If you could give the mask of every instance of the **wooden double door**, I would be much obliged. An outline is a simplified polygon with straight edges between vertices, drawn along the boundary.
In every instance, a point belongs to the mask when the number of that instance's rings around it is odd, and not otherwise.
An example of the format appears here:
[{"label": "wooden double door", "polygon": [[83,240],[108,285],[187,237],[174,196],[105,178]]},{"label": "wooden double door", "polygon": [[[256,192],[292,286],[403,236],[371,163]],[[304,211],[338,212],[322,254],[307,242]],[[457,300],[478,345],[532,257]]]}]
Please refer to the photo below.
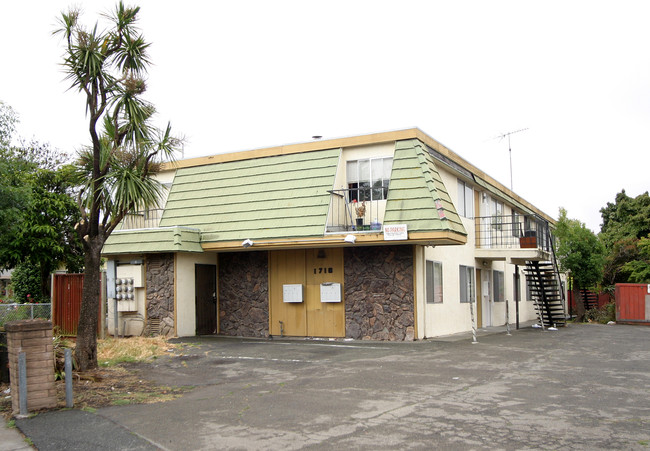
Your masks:
[{"label": "wooden double door", "polygon": [[[330,337],[345,337],[345,312],[343,282],[344,276],[343,249],[339,248],[284,250],[270,252],[269,268],[270,272],[270,335]],[[285,302],[285,285],[301,285],[302,302]],[[324,300],[331,301],[332,297],[321,298],[322,285],[332,293],[331,289],[340,287],[340,302],[324,302]]]}]

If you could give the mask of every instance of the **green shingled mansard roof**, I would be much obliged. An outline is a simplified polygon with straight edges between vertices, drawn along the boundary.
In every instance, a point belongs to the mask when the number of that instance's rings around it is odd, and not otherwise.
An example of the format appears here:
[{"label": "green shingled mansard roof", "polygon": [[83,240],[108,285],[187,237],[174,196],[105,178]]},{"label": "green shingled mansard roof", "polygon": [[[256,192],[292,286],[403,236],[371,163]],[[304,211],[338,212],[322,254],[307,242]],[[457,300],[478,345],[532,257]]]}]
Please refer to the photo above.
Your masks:
[{"label": "green shingled mansard roof", "polygon": [[466,235],[466,231],[445,187],[433,159],[422,142],[416,139],[396,141],[396,146],[384,220],[384,224],[407,224],[409,232],[452,231]]},{"label": "green shingled mansard roof", "polygon": [[278,239],[290,237],[314,237],[323,236],[330,202],[330,194],[327,190],[332,190],[341,152],[340,148],[235,161],[178,169],[161,220],[160,227],[183,226],[201,229],[203,242],[229,241],[247,239]]},{"label": "green shingled mansard roof", "polygon": [[[126,230],[112,233],[105,245],[103,254],[182,251],[201,252],[201,243],[239,241],[245,239],[264,240],[324,237],[331,195],[342,148],[328,149],[270,156],[179,168],[176,173],[158,229]],[[433,159],[422,142],[416,138],[396,142],[384,224],[406,224],[409,232],[455,232],[463,236],[466,232],[444,185]],[[182,230],[182,236],[174,232]]]}]

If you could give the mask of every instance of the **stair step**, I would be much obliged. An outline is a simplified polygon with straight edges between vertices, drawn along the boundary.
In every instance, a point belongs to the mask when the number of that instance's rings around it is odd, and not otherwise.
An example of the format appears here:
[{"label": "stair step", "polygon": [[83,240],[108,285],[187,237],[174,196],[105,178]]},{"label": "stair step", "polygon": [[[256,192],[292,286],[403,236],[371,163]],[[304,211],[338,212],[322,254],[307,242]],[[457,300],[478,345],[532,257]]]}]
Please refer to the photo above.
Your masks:
[{"label": "stair step", "polygon": [[546,326],[562,326],[566,324],[564,306],[562,300],[562,294],[554,264],[551,262],[536,262],[528,261],[524,270],[528,289],[531,296],[535,303],[534,307],[537,315],[540,322]]}]

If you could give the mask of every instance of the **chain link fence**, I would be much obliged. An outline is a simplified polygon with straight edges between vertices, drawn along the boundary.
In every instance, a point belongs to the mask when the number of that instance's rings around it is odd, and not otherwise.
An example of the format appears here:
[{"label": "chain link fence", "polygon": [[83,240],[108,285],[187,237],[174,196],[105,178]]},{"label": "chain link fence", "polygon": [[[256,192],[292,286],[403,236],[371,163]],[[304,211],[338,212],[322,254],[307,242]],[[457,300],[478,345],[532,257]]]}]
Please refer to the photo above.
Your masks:
[{"label": "chain link fence", "polygon": [[0,304],[0,327],[4,327],[5,323],[13,321],[37,318],[51,320],[52,311],[51,307],[51,303],[41,303],[39,304]]}]

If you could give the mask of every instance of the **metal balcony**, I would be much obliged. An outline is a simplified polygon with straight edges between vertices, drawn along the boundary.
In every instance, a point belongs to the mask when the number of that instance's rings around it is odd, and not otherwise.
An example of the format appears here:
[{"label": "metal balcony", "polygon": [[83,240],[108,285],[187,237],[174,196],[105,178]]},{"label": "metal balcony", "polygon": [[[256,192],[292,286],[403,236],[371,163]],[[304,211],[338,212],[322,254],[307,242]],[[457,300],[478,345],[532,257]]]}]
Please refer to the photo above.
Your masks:
[{"label": "metal balcony", "polygon": [[158,228],[164,209],[151,209],[149,210],[136,212],[127,214],[122,221],[121,230],[126,230],[150,228]]},{"label": "metal balcony", "polygon": [[326,228],[326,233],[361,232],[372,232],[377,233],[381,232],[383,219],[386,205],[385,193],[382,187],[377,188],[363,187],[350,189],[330,190],[330,198],[329,213]]},{"label": "metal balcony", "polygon": [[512,215],[508,216],[488,216],[475,218],[475,241],[477,250],[476,254],[478,258],[490,259],[507,259],[540,261],[548,258],[551,251],[550,228],[549,223],[544,219],[534,215]]}]

